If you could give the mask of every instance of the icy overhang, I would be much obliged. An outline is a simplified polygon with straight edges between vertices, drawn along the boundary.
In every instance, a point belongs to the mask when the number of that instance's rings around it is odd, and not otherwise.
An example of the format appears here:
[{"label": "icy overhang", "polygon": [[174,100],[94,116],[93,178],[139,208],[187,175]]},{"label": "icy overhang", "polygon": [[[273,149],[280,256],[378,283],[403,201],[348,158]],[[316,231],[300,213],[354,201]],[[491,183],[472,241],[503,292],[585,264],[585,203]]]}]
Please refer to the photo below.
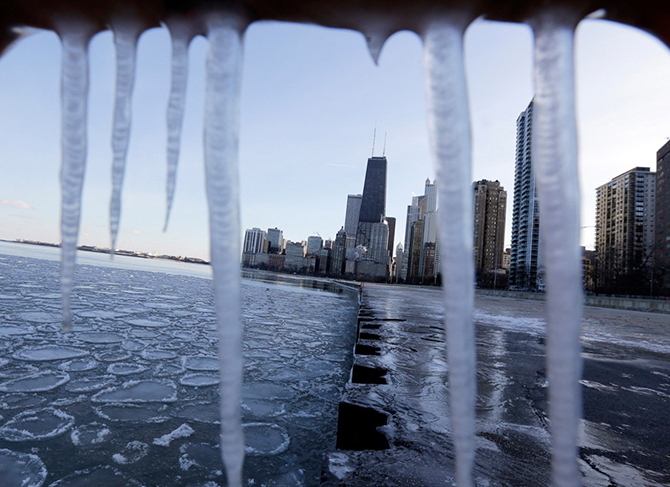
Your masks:
[{"label": "icy overhang", "polygon": [[317,24],[329,27],[358,30],[369,38],[378,37],[385,38],[400,30],[423,32],[425,23],[434,14],[447,10],[465,10],[472,19],[482,16],[490,20],[523,22],[536,15],[538,11],[551,7],[566,6],[579,13],[581,18],[597,11],[598,17],[634,26],[651,33],[670,47],[670,3],[665,0],[640,0],[633,2],[625,0],[544,0],[489,0],[467,1],[429,0],[400,1],[396,0],[244,0],[236,1],[214,0],[100,0],[93,2],[85,0],[4,0],[0,5],[0,53],[20,36],[17,27],[32,27],[53,30],[59,18],[84,18],[94,23],[98,31],[106,30],[114,19],[131,15],[141,20],[146,29],[156,27],[172,17],[190,17],[195,20],[204,12],[215,9],[233,10],[243,14],[251,22],[259,20],[274,20]]}]

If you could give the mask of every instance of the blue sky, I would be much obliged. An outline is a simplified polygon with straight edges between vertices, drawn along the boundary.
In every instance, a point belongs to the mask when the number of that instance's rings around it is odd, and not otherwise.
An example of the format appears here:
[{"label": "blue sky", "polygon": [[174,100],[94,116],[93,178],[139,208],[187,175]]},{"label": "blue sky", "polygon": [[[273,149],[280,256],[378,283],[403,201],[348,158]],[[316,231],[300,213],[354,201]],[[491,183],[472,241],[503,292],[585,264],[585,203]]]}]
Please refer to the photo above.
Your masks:
[{"label": "blue sky", "polygon": [[[333,237],[344,221],[346,194],[362,192],[366,160],[371,154],[373,128],[377,124],[377,156],[382,152],[384,128],[388,127],[387,156],[389,161],[387,214],[398,219],[397,241],[402,241],[406,210],[413,193],[422,195],[425,178],[435,176],[428,149],[421,40],[406,31],[390,38],[382,52],[379,66],[374,66],[362,36],[355,32],[284,23],[256,23],[246,33],[241,106],[240,162],[242,227],[282,227],[287,239],[300,240],[318,232],[324,238]],[[583,197],[582,226],[594,226],[595,187],[635,166],[655,167],[655,152],[670,137],[669,52],[658,40],[637,30],[602,21],[584,21],[578,29],[576,45],[578,119]],[[199,37],[191,44],[189,89],[176,197],[168,232],[162,233],[165,210],[165,115],[169,83],[170,40],[165,29],[152,29],[140,38],[131,135],[118,248],[207,257],[209,247],[202,158],[202,124],[206,41]],[[0,60],[0,238],[59,241],[60,104],[59,99],[60,46],[56,34],[45,32],[26,38]],[[509,193],[507,242],[510,236],[516,118],[532,98],[532,36],[527,26],[479,21],[470,26],[466,38],[466,63],[473,123],[473,178],[500,180]],[[111,130],[115,67],[111,33],[98,34],[91,43],[91,88],[89,106],[89,152],[80,243],[108,246],[108,214],[111,162]],[[593,247],[593,228],[585,228],[582,244]]]}]

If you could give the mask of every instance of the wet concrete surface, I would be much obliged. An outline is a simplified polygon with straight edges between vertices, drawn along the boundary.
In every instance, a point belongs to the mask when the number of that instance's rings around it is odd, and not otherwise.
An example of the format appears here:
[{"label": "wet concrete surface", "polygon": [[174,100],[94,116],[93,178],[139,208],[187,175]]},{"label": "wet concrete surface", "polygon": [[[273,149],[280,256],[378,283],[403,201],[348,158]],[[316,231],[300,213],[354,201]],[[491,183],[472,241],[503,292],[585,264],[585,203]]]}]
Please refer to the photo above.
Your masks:
[{"label": "wet concrete surface", "polygon": [[[387,384],[349,382],[342,400],[343,404],[375,409],[386,416],[385,426],[373,421],[340,421],[339,431],[382,432],[389,441],[389,449],[369,451],[363,442],[324,455],[323,486],[444,486],[453,484],[453,451],[448,414],[448,388],[440,290],[413,287],[366,285],[361,304],[358,347],[365,352],[374,347],[379,355],[355,354],[354,364],[384,373]],[[586,307],[583,326],[583,418],[581,426],[579,459],[585,486],[655,486],[670,485],[670,315]],[[477,450],[475,474],[478,486],[550,486],[550,439],[547,412],[547,382],[545,377],[544,302],[478,295],[475,313],[478,359]]]}]

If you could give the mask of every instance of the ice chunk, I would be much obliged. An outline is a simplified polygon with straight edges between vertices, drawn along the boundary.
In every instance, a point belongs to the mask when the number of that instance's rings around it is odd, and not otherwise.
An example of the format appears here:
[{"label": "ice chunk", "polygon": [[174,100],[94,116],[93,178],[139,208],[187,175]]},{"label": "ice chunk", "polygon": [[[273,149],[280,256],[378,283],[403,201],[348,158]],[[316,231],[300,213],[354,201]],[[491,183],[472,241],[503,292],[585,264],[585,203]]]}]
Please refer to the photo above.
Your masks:
[{"label": "ice chunk", "polygon": [[32,347],[27,347],[18,351],[13,354],[14,359],[27,361],[51,361],[76,358],[83,357],[90,354],[84,350],[57,345],[46,345],[48,346]]},{"label": "ice chunk", "polygon": [[155,318],[153,319],[134,319],[126,320],[126,324],[127,323],[134,326],[143,327],[153,328],[166,327],[170,325],[170,321],[167,319],[161,319]]},{"label": "ice chunk", "polygon": [[70,380],[69,374],[62,372],[43,371],[16,379],[5,381],[0,384],[0,392],[43,392],[52,390],[66,383]]},{"label": "ice chunk", "polygon": [[175,417],[182,418],[204,423],[219,423],[219,417],[217,405],[211,402],[207,402],[205,403],[193,403],[184,405],[173,413]]},{"label": "ice chunk", "polygon": [[143,372],[149,368],[141,364],[133,363],[113,363],[108,366],[107,372],[111,374],[122,376],[130,375]]},{"label": "ice chunk", "polygon": [[111,432],[106,426],[96,422],[84,425],[78,427],[72,431],[70,436],[74,445],[79,446],[88,446],[102,443],[107,440]]},{"label": "ice chunk", "polygon": [[185,423],[170,433],[162,436],[153,440],[153,444],[166,447],[169,447],[172,441],[181,438],[185,438],[191,436],[195,432],[189,425]]},{"label": "ice chunk", "polygon": [[121,387],[104,390],[91,397],[92,402],[103,403],[107,402],[122,403],[163,402],[177,402],[177,392],[175,384],[171,381],[145,380],[143,381],[133,381],[124,383]]},{"label": "ice chunk", "polygon": [[117,470],[109,466],[99,466],[94,468],[77,471],[49,485],[49,487],[89,487],[94,486],[117,487],[140,487],[140,483]]},{"label": "ice chunk", "polygon": [[247,454],[254,456],[264,456],[277,455],[284,452],[288,449],[290,443],[290,439],[284,428],[276,424],[258,423],[248,423],[243,425],[246,445],[245,449]]},{"label": "ice chunk", "polygon": [[107,344],[118,343],[123,341],[123,336],[119,334],[110,332],[85,332],[76,334],[75,338],[86,343],[99,344]]},{"label": "ice chunk", "polygon": [[93,392],[109,386],[115,381],[114,377],[103,376],[101,377],[87,378],[74,380],[67,384],[65,388],[67,391],[74,392]]},{"label": "ice chunk", "polygon": [[38,323],[57,323],[60,319],[57,313],[53,313],[38,311],[33,312],[22,312],[17,314],[18,318],[29,322]]},{"label": "ice chunk", "polygon": [[142,358],[149,360],[162,360],[175,358],[177,356],[174,352],[166,350],[148,349],[144,349],[141,353]]},{"label": "ice chunk", "polygon": [[181,374],[186,370],[183,367],[171,364],[159,363],[156,368],[154,372],[154,376],[159,377],[172,377]]},{"label": "ice chunk", "polygon": [[149,448],[148,444],[138,441],[132,441],[127,444],[121,453],[112,455],[113,460],[117,463],[126,465],[125,464],[135,463],[147,455]]},{"label": "ice chunk", "polygon": [[86,359],[78,359],[66,362],[59,365],[59,369],[63,370],[67,372],[79,372],[91,370],[95,369],[98,365],[97,361],[91,358]]},{"label": "ice chunk", "polygon": [[124,351],[110,351],[108,352],[102,352],[94,354],[94,357],[99,360],[105,362],[117,362],[127,360],[133,356],[131,354]]},{"label": "ice chunk", "polygon": [[35,332],[35,326],[17,325],[4,325],[0,327],[0,337],[9,337],[23,335],[31,334]]},{"label": "ice chunk", "polygon": [[196,387],[211,386],[219,384],[219,379],[217,376],[202,374],[188,374],[179,379],[179,383],[182,385]]},{"label": "ice chunk", "polygon": [[124,341],[121,346],[124,350],[131,351],[139,351],[147,347],[148,343],[140,341],[134,340],[127,340],[129,341]]},{"label": "ice chunk", "polygon": [[6,394],[0,401],[0,408],[7,410],[18,409],[33,408],[40,405],[46,401],[42,396],[22,394]]},{"label": "ice chunk", "polygon": [[164,422],[169,418],[165,413],[165,405],[161,404],[144,404],[140,405],[130,404],[108,404],[95,409],[95,413],[101,418],[109,421],[120,422],[158,423]]},{"label": "ice chunk", "polygon": [[218,362],[216,357],[202,356],[191,356],[189,357],[183,357],[182,362],[185,368],[189,370],[196,371],[218,371]]},{"label": "ice chunk", "polygon": [[47,470],[44,464],[39,457],[35,455],[12,451],[7,449],[0,449],[0,477],[3,487],[41,487],[46,480]]},{"label": "ice chunk", "polygon": [[65,433],[74,425],[74,417],[60,410],[52,408],[45,408],[38,410],[31,410],[20,413],[3,425],[0,429],[0,438],[12,442],[34,441],[43,440],[56,437]]}]

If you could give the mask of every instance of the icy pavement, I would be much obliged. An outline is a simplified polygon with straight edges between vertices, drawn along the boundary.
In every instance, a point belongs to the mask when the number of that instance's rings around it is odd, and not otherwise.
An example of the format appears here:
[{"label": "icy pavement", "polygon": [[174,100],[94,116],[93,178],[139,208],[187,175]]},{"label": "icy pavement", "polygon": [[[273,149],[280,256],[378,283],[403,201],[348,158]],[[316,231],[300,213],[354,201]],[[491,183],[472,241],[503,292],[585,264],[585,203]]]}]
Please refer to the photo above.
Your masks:
[{"label": "icy pavement", "polygon": [[[22,486],[122,485],[199,486],[226,485],[219,453],[217,342],[211,280],[184,275],[83,265],[78,266],[75,278],[72,332],[61,332],[58,293],[58,262],[0,254],[0,483],[3,487]],[[350,372],[357,310],[356,295],[339,287],[292,278],[287,286],[274,276],[255,274],[243,284],[243,309],[245,329],[245,382],[242,409],[246,440],[245,486],[313,486],[319,484],[322,452],[335,446],[338,401]]]},{"label": "icy pavement", "polygon": [[[347,385],[341,408],[337,450],[324,455],[325,486],[363,486],[452,486],[454,468],[453,447],[447,411],[449,396],[443,334],[441,291],[434,289],[366,284],[359,317],[360,329],[352,381]],[[583,326],[583,376],[584,414],[581,423],[579,462],[585,486],[670,486],[670,419],[667,414],[670,397],[670,315],[586,307]],[[474,302],[478,360],[477,448],[475,474],[478,486],[550,486],[550,439],[547,419],[544,302],[480,296]]]}]

